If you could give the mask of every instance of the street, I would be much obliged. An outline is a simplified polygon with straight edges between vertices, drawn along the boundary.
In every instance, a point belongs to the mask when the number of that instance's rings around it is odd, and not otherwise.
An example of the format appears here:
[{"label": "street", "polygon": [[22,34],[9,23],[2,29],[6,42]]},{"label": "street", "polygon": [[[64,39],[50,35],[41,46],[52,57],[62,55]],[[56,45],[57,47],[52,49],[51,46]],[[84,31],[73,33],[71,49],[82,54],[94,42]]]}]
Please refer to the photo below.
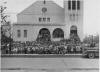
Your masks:
[{"label": "street", "polygon": [[6,57],[5,58],[1,58],[1,71],[4,72],[99,72],[99,61],[98,57],[97,59],[92,59],[77,57],[69,57],[71,58],[67,57],[61,58],[60,57],[54,58],[16,58],[10,57],[12,58]]}]

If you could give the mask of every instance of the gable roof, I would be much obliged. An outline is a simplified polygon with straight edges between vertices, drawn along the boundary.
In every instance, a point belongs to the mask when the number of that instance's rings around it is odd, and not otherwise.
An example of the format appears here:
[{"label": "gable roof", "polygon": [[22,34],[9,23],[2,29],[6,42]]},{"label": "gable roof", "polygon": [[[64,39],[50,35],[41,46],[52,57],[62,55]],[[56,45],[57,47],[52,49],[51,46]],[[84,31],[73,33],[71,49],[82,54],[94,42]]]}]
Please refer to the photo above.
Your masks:
[{"label": "gable roof", "polygon": [[[37,4],[37,7],[39,5],[40,2],[40,6],[43,5],[43,2],[44,0],[37,0],[37,1],[35,1],[35,2],[23,10],[24,10],[17,14],[20,14],[24,12],[25,13],[26,10],[28,10],[30,7],[35,7],[35,5]],[[58,4],[51,0],[45,0],[46,2],[44,5],[46,5],[47,6],[48,3],[50,4],[50,3],[56,6],[54,6],[60,9],[63,11],[65,9],[56,3]],[[46,3],[47,3],[47,4]]]}]

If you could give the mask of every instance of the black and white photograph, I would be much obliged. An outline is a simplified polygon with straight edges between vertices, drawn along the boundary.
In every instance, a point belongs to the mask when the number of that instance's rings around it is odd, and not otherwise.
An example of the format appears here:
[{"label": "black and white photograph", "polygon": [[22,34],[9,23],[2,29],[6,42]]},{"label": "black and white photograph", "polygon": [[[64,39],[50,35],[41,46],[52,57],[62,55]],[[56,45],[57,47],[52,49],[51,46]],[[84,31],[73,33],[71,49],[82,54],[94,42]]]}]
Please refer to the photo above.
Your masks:
[{"label": "black and white photograph", "polygon": [[99,0],[0,0],[0,56],[1,54],[0,61],[0,65],[1,63],[0,70],[2,72],[99,72],[99,21]]}]

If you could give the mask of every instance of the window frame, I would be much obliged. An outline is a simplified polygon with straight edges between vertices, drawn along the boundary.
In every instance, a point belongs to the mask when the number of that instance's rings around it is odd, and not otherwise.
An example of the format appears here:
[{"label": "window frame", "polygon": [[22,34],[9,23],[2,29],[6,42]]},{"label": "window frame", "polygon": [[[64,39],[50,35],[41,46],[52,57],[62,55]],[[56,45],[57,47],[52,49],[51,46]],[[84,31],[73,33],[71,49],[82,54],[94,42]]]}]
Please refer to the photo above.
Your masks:
[{"label": "window frame", "polygon": [[72,2],[72,10],[76,10],[77,8],[77,1],[75,0],[73,1]]},{"label": "window frame", "polygon": [[78,0],[77,1],[77,10],[80,10],[80,3],[82,3]]},{"label": "window frame", "polygon": [[41,20],[43,19],[39,17],[39,22],[43,21]]},{"label": "window frame", "polygon": [[72,5],[71,2],[73,1],[69,0],[68,1],[68,10],[71,10]]},{"label": "window frame", "polygon": [[46,18],[45,17],[42,18],[44,23],[45,21],[46,23]]},{"label": "window frame", "polygon": [[21,30],[17,30],[17,37],[20,38],[21,36]]},{"label": "window frame", "polygon": [[48,22],[50,22],[50,18],[48,16],[47,21]]},{"label": "window frame", "polygon": [[24,31],[24,38],[27,38],[27,32],[29,31],[25,30]]}]

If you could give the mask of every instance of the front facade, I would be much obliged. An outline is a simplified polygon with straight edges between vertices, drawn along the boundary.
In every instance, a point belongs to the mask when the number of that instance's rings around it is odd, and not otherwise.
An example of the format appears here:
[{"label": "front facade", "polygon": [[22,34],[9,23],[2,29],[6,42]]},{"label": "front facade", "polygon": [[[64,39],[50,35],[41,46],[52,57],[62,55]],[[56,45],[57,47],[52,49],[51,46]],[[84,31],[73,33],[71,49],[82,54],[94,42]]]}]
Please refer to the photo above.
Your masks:
[{"label": "front facade", "polygon": [[37,1],[27,8],[25,9],[17,15],[17,23],[15,24],[13,24],[13,40],[16,41],[33,41],[40,40],[44,38],[48,38],[46,39],[53,41],[64,39],[69,39],[71,35],[76,35],[80,38],[81,42],[83,38],[83,1],[81,0],[65,0],[64,3],[64,7],[65,8],[61,7],[52,1],[50,0],[43,0],[41,1],[39,0]]}]

